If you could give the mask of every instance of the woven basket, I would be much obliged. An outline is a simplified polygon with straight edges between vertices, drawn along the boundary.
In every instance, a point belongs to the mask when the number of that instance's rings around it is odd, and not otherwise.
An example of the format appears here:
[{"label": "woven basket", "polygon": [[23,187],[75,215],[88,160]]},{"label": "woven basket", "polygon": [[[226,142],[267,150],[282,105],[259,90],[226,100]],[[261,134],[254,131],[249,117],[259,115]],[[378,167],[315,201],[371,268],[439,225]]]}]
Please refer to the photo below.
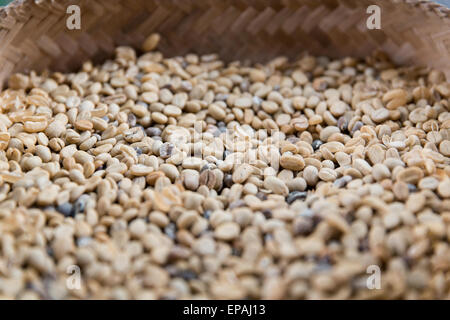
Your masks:
[{"label": "woven basket", "polygon": [[[414,0],[94,0],[17,0],[0,10],[0,89],[10,73],[49,69],[55,71],[68,71],[80,66],[81,62],[88,59],[98,61],[111,55],[116,45],[131,45],[137,48],[150,33],[158,32],[163,36],[159,48],[163,53],[170,56],[184,54],[188,52],[205,53],[219,53],[224,60],[245,59],[262,61],[281,55],[293,58],[306,51],[312,54],[340,57],[349,55],[360,57],[370,55],[377,49],[385,51],[396,63],[428,66],[441,69],[450,77],[450,10],[433,2]],[[75,3],[81,7],[81,30],[70,30],[66,27],[67,7]],[[381,7],[381,30],[368,30],[366,23],[369,16],[366,12],[367,7],[375,3]]]}]

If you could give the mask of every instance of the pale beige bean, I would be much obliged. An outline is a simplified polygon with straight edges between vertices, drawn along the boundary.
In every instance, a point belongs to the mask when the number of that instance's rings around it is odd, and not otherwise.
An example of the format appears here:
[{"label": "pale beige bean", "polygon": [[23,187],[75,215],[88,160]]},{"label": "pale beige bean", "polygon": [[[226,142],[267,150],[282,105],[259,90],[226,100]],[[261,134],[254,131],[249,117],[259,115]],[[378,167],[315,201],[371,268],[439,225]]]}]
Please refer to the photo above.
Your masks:
[{"label": "pale beige bean", "polygon": [[135,164],[137,165],[132,165],[130,169],[130,174],[134,175],[135,176],[145,176],[152,172],[154,169],[151,167],[140,164]]},{"label": "pale beige bean", "polygon": [[289,193],[289,190],[285,183],[280,179],[277,178],[273,176],[269,176],[265,178],[264,182],[264,186],[265,188],[270,190],[274,193],[279,194],[285,196]]},{"label": "pale beige bean", "polygon": [[157,46],[159,42],[161,37],[160,36],[158,33],[153,33],[147,37],[144,41],[142,45],[142,49],[144,52],[148,52],[154,50]]},{"label": "pale beige bean", "polygon": [[243,183],[248,179],[253,172],[253,170],[254,170],[252,166],[248,164],[240,164],[242,165],[238,165],[236,169],[234,171],[232,176],[233,182],[242,184]]},{"label": "pale beige bean", "polygon": [[303,173],[303,177],[307,183],[307,184],[311,186],[315,186],[318,181],[318,172],[319,172],[317,168],[313,166],[308,166],[304,169]]},{"label": "pale beige bean", "polygon": [[291,170],[296,171],[302,170],[305,166],[305,162],[302,156],[298,155],[294,155],[289,152],[286,152],[281,156],[280,161],[281,166],[282,166],[287,169]]},{"label": "pale beige bean", "polygon": [[318,175],[321,180],[328,182],[332,182],[337,179],[337,174],[333,169],[327,168],[323,168],[319,171]]},{"label": "pale beige bean", "polygon": [[214,234],[217,239],[225,241],[229,241],[234,239],[239,235],[240,229],[239,225],[233,222],[227,222],[220,224],[215,230]]}]

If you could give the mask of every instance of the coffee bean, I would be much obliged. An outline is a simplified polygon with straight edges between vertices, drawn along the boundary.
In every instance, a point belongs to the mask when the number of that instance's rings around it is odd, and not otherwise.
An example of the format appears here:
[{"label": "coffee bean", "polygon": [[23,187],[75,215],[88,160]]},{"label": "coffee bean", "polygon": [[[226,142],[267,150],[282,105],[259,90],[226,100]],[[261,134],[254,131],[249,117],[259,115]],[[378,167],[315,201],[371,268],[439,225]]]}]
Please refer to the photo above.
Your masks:
[{"label": "coffee bean", "polygon": [[321,140],[314,140],[311,145],[314,151],[317,151],[319,148],[323,143]]},{"label": "coffee bean", "polygon": [[64,203],[62,204],[57,206],[57,210],[66,217],[72,217],[75,215],[75,211],[72,204],[70,203]]},{"label": "coffee bean", "polygon": [[295,201],[298,200],[302,200],[306,199],[307,195],[307,192],[295,191],[294,191],[290,193],[289,194],[286,198],[286,202],[289,204],[291,204]]}]

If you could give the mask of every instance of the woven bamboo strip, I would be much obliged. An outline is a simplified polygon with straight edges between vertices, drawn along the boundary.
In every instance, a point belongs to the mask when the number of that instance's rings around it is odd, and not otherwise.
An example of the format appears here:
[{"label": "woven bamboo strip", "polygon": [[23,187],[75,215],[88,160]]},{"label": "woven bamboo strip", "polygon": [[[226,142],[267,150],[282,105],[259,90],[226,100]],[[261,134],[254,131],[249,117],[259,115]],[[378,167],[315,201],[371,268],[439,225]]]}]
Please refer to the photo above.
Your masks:
[{"label": "woven bamboo strip", "polygon": [[[349,55],[362,57],[372,54],[374,50],[382,49],[397,63],[427,66],[442,69],[450,76],[450,10],[433,2],[420,0],[211,0],[81,0],[77,3],[81,9],[81,30],[67,30],[66,25],[66,9],[73,1],[23,0],[14,2],[6,8],[0,9],[0,87],[12,72],[25,72],[33,69],[39,71],[46,69],[61,71],[73,70],[87,59],[99,60],[111,56],[116,45],[131,45],[138,48],[144,39],[154,31],[162,34],[160,49],[166,55],[177,55],[189,52],[206,53],[216,52],[226,60],[247,59],[262,61],[281,55],[294,58],[306,51],[313,54],[340,57]],[[382,30],[368,30],[366,26],[366,8],[372,4],[378,4],[382,9]]]}]

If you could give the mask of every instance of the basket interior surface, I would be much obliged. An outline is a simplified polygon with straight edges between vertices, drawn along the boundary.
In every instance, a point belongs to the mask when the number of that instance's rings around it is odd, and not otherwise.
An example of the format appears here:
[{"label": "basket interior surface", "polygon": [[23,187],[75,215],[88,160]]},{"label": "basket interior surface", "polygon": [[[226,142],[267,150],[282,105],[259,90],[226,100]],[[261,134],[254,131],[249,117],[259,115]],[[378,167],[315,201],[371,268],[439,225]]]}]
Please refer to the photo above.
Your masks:
[{"label": "basket interior surface", "polygon": [[[67,71],[76,69],[85,60],[99,61],[111,55],[116,45],[130,45],[138,48],[146,37],[153,32],[159,32],[163,38],[158,49],[168,56],[179,55],[189,52],[204,53],[217,53],[225,60],[243,60],[264,61],[279,55],[295,58],[305,52],[334,57],[352,56],[361,57],[370,55],[376,50],[384,50],[396,63],[428,66],[440,69],[450,76],[450,10],[434,2],[414,0],[187,0],[81,0],[77,2],[81,10],[81,30],[68,30],[66,20],[70,15],[65,10],[74,2],[67,0],[22,0],[13,2],[8,6],[0,10],[0,88],[11,73],[48,69],[56,71]],[[381,7],[381,30],[369,30],[366,25],[369,14],[365,11],[372,3]]]}]

